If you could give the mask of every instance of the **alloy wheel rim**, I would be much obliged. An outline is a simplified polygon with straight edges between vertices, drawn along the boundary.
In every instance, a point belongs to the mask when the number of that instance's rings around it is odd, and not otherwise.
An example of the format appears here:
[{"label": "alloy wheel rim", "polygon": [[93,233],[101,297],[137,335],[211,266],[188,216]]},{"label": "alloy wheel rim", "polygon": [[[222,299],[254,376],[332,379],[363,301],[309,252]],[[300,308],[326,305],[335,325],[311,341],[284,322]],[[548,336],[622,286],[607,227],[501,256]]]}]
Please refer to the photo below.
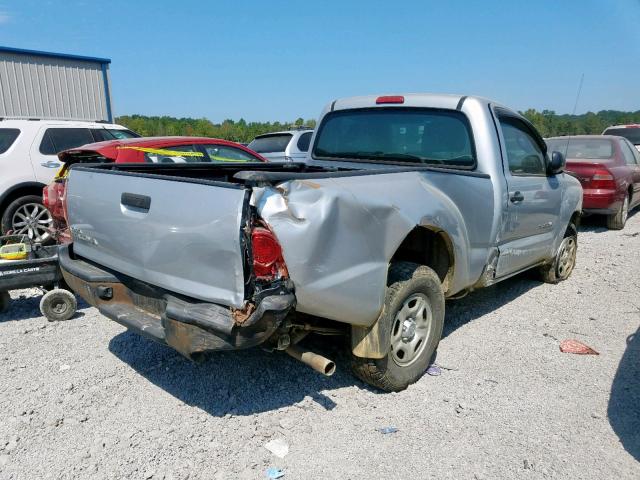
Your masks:
[{"label": "alloy wheel rim", "polygon": [[50,229],[53,225],[53,219],[49,211],[43,205],[36,203],[29,203],[19,207],[14,214],[12,220],[12,229],[14,234],[19,235],[27,235],[29,239],[38,242],[42,242],[51,237]]},{"label": "alloy wheel rim", "polygon": [[415,293],[408,297],[402,304],[395,317],[391,333],[391,354],[393,359],[396,364],[403,367],[408,366],[416,361],[426,346],[431,331],[432,317],[431,305],[427,296],[421,293]]},{"label": "alloy wheel rim", "polygon": [[560,249],[557,271],[560,278],[565,279],[570,275],[575,265],[575,262],[577,250],[577,244],[574,237],[568,237],[563,240]]},{"label": "alloy wheel rim", "polygon": [[622,221],[623,223],[627,221],[626,220],[628,216],[628,209],[629,201],[628,197],[625,197],[622,208]]}]

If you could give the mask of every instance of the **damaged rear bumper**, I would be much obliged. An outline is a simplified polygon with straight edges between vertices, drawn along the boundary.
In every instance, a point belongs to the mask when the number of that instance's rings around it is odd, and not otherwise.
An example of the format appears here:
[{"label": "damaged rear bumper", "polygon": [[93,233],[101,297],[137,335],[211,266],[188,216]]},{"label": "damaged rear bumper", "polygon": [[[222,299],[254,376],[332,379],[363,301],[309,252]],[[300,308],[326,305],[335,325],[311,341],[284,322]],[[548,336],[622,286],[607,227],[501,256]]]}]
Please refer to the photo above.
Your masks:
[{"label": "damaged rear bumper", "polygon": [[71,245],[60,247],[59,258],[62,275],[69,286],[88,303],[98,308],[101,314],[146,337],[169,346],[189,358],[207,351],[244,349],[261,344],[271,337],[288,313],[295,305],[295,296],[291,293],[265,296],[248,317],[236,315],[227,307],[180,296],[165,290],[107,270],[74,255]]}]

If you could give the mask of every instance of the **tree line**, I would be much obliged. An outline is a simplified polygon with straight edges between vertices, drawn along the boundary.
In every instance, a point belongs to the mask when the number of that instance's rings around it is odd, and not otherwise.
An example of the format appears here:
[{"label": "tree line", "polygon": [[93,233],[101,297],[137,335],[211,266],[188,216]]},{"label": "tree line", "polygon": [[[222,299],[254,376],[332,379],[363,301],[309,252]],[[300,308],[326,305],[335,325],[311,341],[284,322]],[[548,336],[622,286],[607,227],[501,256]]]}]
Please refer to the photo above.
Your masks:
[{"label": "tree line", "polygon": [[166,116],[127,115],[116,118],[116,123],[123,125],[143,136],[199,136],[219,138],[242,143],[247,143],[254,139],[257,135],[304,126],[315,127],[315,120],[306,120],[299,118],[291,122],[248,122],[243,119],[236,121],[229,119],[225,120],[221,123],[214,123],[205,118],[196,119],[192,118],[177,118]]},{"label": "tree line", "polygon": [[[248,122],[243,119],[236,121],[229,119],[225,120],[221,123],[214,123],[205,118],[196,119],[192,118],[177,118],[166,116],[127,115],[116,118],[116,122],[144,136],[161,136],[172,135],[203,136],[225,139],[248,144],[256,135],[303,126],[315,127],[316,121],[299,118],[291,122]],[[629,112],[610,110],[604,110],[596,113],[590,112],[578,115],[562,114],[549,110],[538,111],[533,108],[520,113],[530,120],[533,124],[544,137],[581,134],[601,134],[606,127],[617,124],[640,123],[640,111]]]}]

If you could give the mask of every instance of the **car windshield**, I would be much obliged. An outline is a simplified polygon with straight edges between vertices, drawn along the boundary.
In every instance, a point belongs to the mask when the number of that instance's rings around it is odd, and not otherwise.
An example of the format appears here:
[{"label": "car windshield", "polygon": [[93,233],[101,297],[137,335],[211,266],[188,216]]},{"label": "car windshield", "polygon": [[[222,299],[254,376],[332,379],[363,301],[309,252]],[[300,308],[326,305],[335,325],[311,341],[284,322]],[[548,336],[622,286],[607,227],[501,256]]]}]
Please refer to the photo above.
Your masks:
[{"label": "car windshield", "polygon": [[292,137],[292,134],[277,134],[273,135],[266,135],[255,138],[248,146],[249,149],[259,153],[263,153],[284,152],[286,149],[288,144]]},{"label": "car windshield", "polygon": [[339,111],[328,114],[319,128],[313,152],[314,157],[324,159],[360,159],[368,161],[417,163],[457,168],[472,168],[475,164],[475,154],[469,124],[464,114],[459,111],[411,108],[375,108]]},{"label": "car windshield", "polygon": [[565,138],[557,138],[547,140],[548,152],[558,151],[564,154],[567,159],[597,160],[608,159],[613,156],[613,148],[612,141],[607,139],[588,139],[582,138],[569,137]]},{"label": "car windshield", "polygon": [[640,145],[640,128],[610,128],[604,131],[603,135],[609,135],[620,136],[628,139],[632,144],[636,145]]}]

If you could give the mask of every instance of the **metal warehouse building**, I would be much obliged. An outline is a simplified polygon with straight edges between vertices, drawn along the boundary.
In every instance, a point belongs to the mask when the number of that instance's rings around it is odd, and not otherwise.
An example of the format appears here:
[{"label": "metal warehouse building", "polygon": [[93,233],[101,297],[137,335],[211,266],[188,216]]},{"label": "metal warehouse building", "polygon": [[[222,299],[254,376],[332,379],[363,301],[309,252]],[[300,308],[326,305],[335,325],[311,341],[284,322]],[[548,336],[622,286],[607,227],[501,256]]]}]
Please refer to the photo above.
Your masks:
[{"label": "metal warehouse building", "polygon": [[27,50],[0,46],[0,117],[48,119],[93,120],[113,121],[109,76],[109,59]]}]

